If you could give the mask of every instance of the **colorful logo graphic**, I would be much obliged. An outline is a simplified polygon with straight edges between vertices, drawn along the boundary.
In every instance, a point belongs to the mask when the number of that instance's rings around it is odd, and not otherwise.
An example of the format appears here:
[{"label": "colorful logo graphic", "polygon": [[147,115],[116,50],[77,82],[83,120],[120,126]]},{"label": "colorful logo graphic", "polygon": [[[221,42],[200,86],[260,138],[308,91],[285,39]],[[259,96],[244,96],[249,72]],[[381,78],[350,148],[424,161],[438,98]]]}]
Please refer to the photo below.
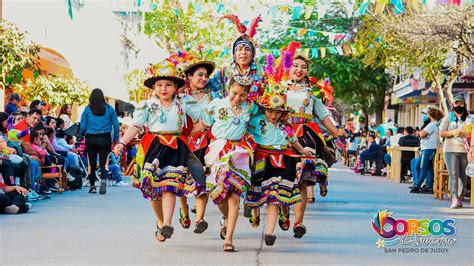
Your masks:
[{"label": "colorful logo graphic", "polygon": [[386,210],[383,210],[374,215],[372,222],[372,228],[376,234],[386,240],[378,239],[377,244],[378,248],[388,245],[393,245],[398,243],[408,245],[428,245],[432,244],[441,245],[452,245],[457,240],[453,237],[456,233],[455,220],[450,218],[444,220],[440,219],[429,219],[425,218],[419,219],[397,219],[393,217],[393,213]]}]

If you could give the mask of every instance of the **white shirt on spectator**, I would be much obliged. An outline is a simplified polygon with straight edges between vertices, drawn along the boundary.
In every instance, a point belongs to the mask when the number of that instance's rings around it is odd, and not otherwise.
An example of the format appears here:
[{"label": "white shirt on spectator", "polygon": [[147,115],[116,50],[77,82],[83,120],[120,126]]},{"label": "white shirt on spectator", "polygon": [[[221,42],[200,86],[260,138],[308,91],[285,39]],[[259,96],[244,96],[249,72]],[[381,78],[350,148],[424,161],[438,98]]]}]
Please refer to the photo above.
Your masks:
[{"label": "white shirt on spectator", "polygon": [[403,137],[403,134],[399,133],[395,134],[395,135],[390,137],[390,146],[393,147],[399,147],[400,145],[398,144],[401,137]]},{"label": "white shirt on spectator", "polygon": [[426,138],[422,138],[420,142],[420,144],[421,150],[434,149],[438,148],[437,147],[437,141],[439,129],[438,125],[436,121],[432,121],[422,130],[425,131],[429,134]]}]

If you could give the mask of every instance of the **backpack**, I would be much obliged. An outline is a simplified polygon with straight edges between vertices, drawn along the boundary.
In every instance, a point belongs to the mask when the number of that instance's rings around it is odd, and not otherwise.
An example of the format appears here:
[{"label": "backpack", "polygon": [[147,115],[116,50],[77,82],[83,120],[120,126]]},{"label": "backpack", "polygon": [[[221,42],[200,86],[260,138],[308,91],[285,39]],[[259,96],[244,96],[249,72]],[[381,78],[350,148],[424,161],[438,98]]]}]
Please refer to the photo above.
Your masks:
[{"label": "backpack", "polygon": [[87,176],[84,171],[79,168],[75,167],[70,167],[68,170],[69,174],[74,177],[74,180],[72,181],[68,181],[68,186],[72,189],[81,189],[82,187],[82,180]]}]

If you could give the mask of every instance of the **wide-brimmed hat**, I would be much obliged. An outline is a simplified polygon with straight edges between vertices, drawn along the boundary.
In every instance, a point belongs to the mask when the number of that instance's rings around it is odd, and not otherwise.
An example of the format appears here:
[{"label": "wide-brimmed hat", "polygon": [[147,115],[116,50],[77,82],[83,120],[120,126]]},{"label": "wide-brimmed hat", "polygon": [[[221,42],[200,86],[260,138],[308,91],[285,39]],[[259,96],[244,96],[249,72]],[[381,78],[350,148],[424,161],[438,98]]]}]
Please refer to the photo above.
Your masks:
[{"label": "wide-brimmed hat", "polygon": [[169,59],[166,59],[154,65],[152,65],[145,70],[146,80],[145,78],[144,85],[147,87],[153,89],[153,86],[156,81],[162,79],[166,79],[174,81],[177,85],[178,89],[182,87],[186,84],[185,80],[180,77],[180,75],[175,66]]},{"label": "wide-brimmed hat", "polygon": [[186,79],[187,75],[190,71],[199,67],[203,67],[207,70],[209,77],[215,69],[215,64],[212,62],[207,60],[203,60],[198,57],[190,52],[179,52],[169,57],[169,58],[175,65],[178,72],[181,78]]}]

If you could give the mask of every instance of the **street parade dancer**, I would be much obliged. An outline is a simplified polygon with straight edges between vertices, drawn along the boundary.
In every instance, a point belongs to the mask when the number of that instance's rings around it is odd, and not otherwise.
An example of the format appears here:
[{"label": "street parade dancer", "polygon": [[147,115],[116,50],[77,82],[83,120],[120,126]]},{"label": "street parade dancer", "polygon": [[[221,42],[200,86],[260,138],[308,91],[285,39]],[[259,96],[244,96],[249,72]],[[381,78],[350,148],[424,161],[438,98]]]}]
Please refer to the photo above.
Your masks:
[{"label": "street parade dancer", "polygon": [[[291,79],[287,85],[287,104],[294,112],[291,116],[291,123],[293,126],[295,134],[304,147],[311,148],[316,155],[316,158],[304,158],[298,163],[296,171],[297,179],[300,183],[299,188],[301,195],[301,202],[294,205],[295,220],[293,230],[295,238],[301,238],[306,232],[306,227],[302,224],[307,203],[307,187],[319,183],[320,191],[320,195],[324,197],[327,193],[328,164],[324,161],[326,152],[326,142],[319,124],[313,121],[316,115],[331,134],[337,136],[343,133],[331,121],[329,112],[322,102],[320,98],[316,97],[314,92],[316,91],[308,75],[308,69],[310,62],[304,55],[295,55],[296,49],[300,47],[300,44],[296,42],[291,42],[288,47],[282,49],[282,55],[288,54],[293,55],[291,59],[286,59],[292,61],[292,66],[290,70]],[[290,225],[289,216],[289,208],[282,206],[279,218],[279,224],[282,230],[288,230]]]},{"label": "street parade dancer", "polygon": [[[303,148],[294,134],[293,129],[287,122],[287,115],[290,111],[286,102],[286,94],[285,77],[289,77],[290,65],[279,67],[274,72],[273,63],[274,59],[272,55],[267,55],[265,70],[267,79],[264,85],[265,90],[263,96],[259,97],[256,102],[264,111],[258,115],[251,118],[248,128],[257,145],[255,152],[255,160],[252,178],[252,185],[247,194],[246,203],[256,213],[250,220],[252,226],[257,227],[260,221],[258,209],[266,203],[267,211],[264,239],[266,245],[272,246],[276,239],[274,229],[277,223],[280,206],[290,206],[300,201],[298,182],[295,178],[296,159],[290,157],[297,154],[290,149],[289,145],[293,146],[302,154],[308,156],[312,155],[310,151]],[[281,59],[280,66],[285,61]]]},{"label": "street parade dancer", "polygon": [[204,169],[202,165],[192,152],[188,146],[187,140],[183,135],[183,130],[186,126],[186,114],[194,121],[199,119],[201,115],[198,110],[192,108],[184,102],[179,100],[176,96],[178,88],[185,86],[185,81],[179,75],[172,60],[168,59],[146,69],[147,78],[143,84],[154,91],[154,96],[150,99],[142,101],[135,110],[133,126],[129,128],[115,148],[115,153],[119,154],[128,143],[138,134],[143,135],[136,156],[136,168],[132,180],[135,187],[141,190],[144,197],[149,200],[157,219],[155,235],[158,241],[163,242],[171,237],[174,231],[172,224],[172,219],[176,202],[176,198],[185,195],[185,183],[188,173],[200,184],[205,184]]},{"label": "street parade dancer", "polygon": [[[182,73],[182,78],[186,80],[184,94],[181,98],[192,111],[190,113],[203,113],[212,100],[221,96],[217,93],[211,91],[206,87],[210,76],[215,68],[214,62],[202,60],[190,52],[180,52],[179,54],[172,56],[173,60],[177,61],[178,72]],[[180,223],[185,229],[190,227],[191,222],[189,214],[189,208],[187,202],[187,196],[195,196],[196,226],[194,233],[202,233],[208,228],[208,224],[204,219],[208,197],[208,191],[205,184],[197,184],[192,177],[188,178],[191,182],[192,189],[191,193],[180,198]],[[210,131],[206,130],[199,119],[193,121],[193,129],[191,135],[188,139],[189,147],[202,164],[205,165],[204,157],[208,148],[208,146],[212,137]]]},{"label": "street parade dancer", "polygon": [[255,35],[258,24],[261,20],[260,16],[256,17],[249,23],[248,28],[240,22],[237,16],[233,15],[226,15],[219,19],[219,23],[223,19],[229,19],[236,27],[239,32],[238,36],[234,41],[232,45],[233,61],[230,66],[219,69],[209,81],[209,88],[213,91],[220,92],[224,97],[228,91],[229,81],[233,76],[237,75],[249,77],[252,81],[248,99],[253,101],[262,94],[261,88],[261,84],[263,81],[263,69],[255,62],[256,48],[253,38]]},{"label": "street parade dancer", "polygon": [[252,82],[251,77],[238,75],[231,78],[228,87],[227,97],[213,100],[208,106],[203,116],[203,124],[208,127],[212,127],[211,132],[215,139],[209,146],[209,151],[205,158],[206,164],[211,165],[211,173],[208,177],[208,183],[215,183],[210,192],[210,196],[212,200],[218,207],[224,216],[225,220],[220,232],[220,236],[224,241],[223,249],[227,252],[234,252],[233,237],[239,211],[240,197],[245,198],[246,194],[251,182],[251,171],[250,166],[253,160],[253,142],[251,137],[247,133],[247,126],[251,116],[256,114],[258,107],[253,103],[247,100]]}]

